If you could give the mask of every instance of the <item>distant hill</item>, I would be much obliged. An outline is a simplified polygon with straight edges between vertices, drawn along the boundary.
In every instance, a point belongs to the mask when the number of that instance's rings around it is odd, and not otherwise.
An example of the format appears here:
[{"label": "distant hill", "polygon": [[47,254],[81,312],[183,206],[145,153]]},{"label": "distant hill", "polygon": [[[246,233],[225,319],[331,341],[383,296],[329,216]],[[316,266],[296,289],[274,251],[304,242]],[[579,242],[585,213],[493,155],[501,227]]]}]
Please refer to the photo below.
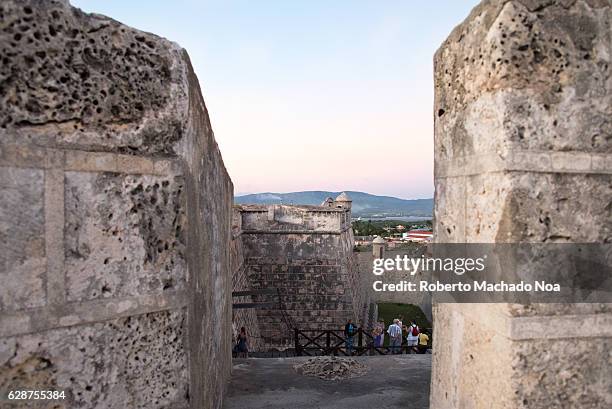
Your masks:
[{"label": "distant hill", "polygon": [[[347,192],[353,201],[352,207],[354,216],[366,217],[387,216],[431,216],[433,209],[433,199],[424,199],[408,200],[385,196],[378,196],[362,192],[348,191]],[[244,195],[235,197],[235,203],[240,204],[294,204],[319,205],[328,197],[334,198],[341,192],[317,191],[304,191],[302,192],[280,193],[260,193]]]}]

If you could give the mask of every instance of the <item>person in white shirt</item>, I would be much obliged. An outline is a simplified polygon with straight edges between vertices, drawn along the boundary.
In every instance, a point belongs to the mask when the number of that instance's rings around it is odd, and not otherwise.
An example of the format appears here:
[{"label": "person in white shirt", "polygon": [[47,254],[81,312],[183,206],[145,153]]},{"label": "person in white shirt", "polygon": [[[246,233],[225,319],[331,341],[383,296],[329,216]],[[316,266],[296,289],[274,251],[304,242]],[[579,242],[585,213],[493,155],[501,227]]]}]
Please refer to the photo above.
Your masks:
[{"label": "person in white shirt", "polygon": [[401,354],[402,334],[402,329],[398,324],[399,320],[394,318],[393,324],[390,325],[387,331],[390,337],[389,345],[391,350],[393,354]]},{"label": "person in white shirt", "polygon": [[415,322],[411,322],[408,328],[407,342],[408,348],[408,354],[412,351],[416,352],[416,348],[417,348],[420,330],[418,326],[417,326]]}]

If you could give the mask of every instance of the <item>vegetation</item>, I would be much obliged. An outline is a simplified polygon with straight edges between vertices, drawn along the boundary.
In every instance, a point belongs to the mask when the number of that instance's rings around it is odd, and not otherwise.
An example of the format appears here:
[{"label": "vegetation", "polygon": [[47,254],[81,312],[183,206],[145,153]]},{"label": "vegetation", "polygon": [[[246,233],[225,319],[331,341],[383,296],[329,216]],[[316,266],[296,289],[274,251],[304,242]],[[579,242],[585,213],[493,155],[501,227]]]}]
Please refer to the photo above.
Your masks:
[{"label": "vegetation", "polygon": [[[356,236],[368,236],[373,235],[384,236],[388,236],[401,233],[411,229],[417,229],[421,228],[426,229],[431,229],[432,225],[431,220],[421,221],[384,220],[358,220],[352,222],[353,231]],[[399,225],[405,226],[406,230],[398,230],[395,228]]]},{"label": "vegetation", "polygon": [[[403,316],[403,325],[409,325],[411,321],[415,321],[418,326],[422,329],[431,328],[431,325],[424,313],[418,306],[412,304],[392,303],[378,303],[378,321],[384,321],[385,325],[385,330],[384,334],[385,336],[383,346],[389,346],[389,337],[386,331],[388,327],[393,321],[393,319]],[[405,331],[402,336],[405,341],[407,334]],[[430,341],[431,339],[431,333],[430,335]]]},{"label": "vegetation", "polygon": [[391,303],[378,303],[378,313],[379,321],[384,321],[386,326],[390,325],[394,318],[398,318],[402,315],[404,319],[403,322],[407,326],[411,321],[415,321],[420,328],[430,328],[431,324],[419,306],[411,304]]}]

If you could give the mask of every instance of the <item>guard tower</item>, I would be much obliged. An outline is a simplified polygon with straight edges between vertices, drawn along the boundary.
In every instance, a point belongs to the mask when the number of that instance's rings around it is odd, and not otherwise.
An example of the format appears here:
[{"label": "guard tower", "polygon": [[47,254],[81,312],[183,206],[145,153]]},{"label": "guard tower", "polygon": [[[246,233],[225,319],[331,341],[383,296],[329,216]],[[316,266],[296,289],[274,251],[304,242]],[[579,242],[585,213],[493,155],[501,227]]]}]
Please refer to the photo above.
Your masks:
[{"label": "guard tower", "polygon": [[384,259],[385,247],[386,242],[385,241],[382,237],[378,236],[376,236],[372,243],[373,258],[378,259]]},{"label": "guard tower", "polygon": [[342,208],[351,210],[352,205],[352,201],[351,199],[346,192],[342,192],[341,194],[337,196],[334,202],[334,207],[338,208]]}]

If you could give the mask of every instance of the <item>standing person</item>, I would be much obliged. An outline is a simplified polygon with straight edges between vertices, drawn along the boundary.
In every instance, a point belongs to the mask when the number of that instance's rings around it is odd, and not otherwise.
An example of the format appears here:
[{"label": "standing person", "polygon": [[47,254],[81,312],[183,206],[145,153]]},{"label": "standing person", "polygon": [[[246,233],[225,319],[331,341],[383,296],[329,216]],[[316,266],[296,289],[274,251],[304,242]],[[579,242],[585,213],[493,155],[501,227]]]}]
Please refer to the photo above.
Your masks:
[{"label": "standing person", "polygon": [[241,327],[240,333],[239,334],[237,338],[237,349],[238,355],[239,357],[248,358],[248,338],[246,332],[245,327]]},{"label": "standing person", "polygon": [[408,353],[411,353],[411,351],[416,353],[418,351],[416,350],[418,343],[420,330],[414,321],[411,321],[411,322],[408,328],[407,342],[408,348]]},{"label": "standing person", "polygon": [[393,355],[394,354],[401,353],[402,333],[401,327],[398,325],[399,319],[394,319],[392,324],[389,327],[387,331],[389,333],[390,339],[389,345]]},{"label": "standing person", "polygon": [[411,321],[409,326],[408,327],[408,337],[407,335],[406,339],[408,342],[408,353],[415,352],[416,354],[417,350],[416,349],[419,342],[419,335],[420,331],[418,325],[413,321]]},{"label": "standing person", "polygon": [[377,325],[376,325],[373,330],[372,333],[373,339],[373,343],[374,347],[378,347],[380,343],[380,339],[382,335],[382,331],[380,327]]},{"label": "standing person", "polygon": [[378,327],[380,331],[380,334],[379,343],[375,345],[382,348],[384,344],[385,332],[385,325],[384,321],[380,321]]},{"label": "standing person", "polygon": [[421,354],[425,354],[428,348],[429,337],[426,332],[420,332],[418,336],[418,342],[419,340],[418,349],[418,353]]},{"label": "standing person", "polygon": [[344,334],[346,338],[346,348],[348,355],[352,355],[353,351],[354,335],[356,331],[356,328],[351,319],[350,318],[345,326],[344,333]]}]

